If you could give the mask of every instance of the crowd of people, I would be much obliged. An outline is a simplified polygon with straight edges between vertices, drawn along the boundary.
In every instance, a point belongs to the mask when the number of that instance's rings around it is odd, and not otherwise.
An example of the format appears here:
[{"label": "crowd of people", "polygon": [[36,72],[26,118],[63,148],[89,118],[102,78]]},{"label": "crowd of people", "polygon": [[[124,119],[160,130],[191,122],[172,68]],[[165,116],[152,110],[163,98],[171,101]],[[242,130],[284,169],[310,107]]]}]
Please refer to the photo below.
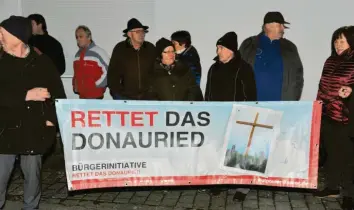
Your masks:
[{"label": "crowd of people", "polygon": [[[281,12],[269,12],[265,15],[261,32],[244,40],[239,46],[236,32],[228,32],[216,41],[216,58],[208,71],[202,71],[198,50],[192,44],[191,34],[184,30],[177,31],[171,35],[170,39],[163,37],[153,44],[144,39],[150,28],[134,18],[129,20],[123,34],[126,39],[115,46],[110,56],[93,41],[93,35],[89,27],[82,25],[77,27],[75,33],[78,49],[73,62],[74,74],[72,84],[74,93],[78,94],[81,99],[102,99],[107,89],[114,100],[206,101],[300,101],[304,83],[303,66],[296,45],[282,36],[290,23],[286,22]],[[38,209],[41,195],[41,176],[42,156],[47,153],[56,138],[57,123],[54,100],[67,97],[60,77],[65,71],[65,60],[62,45],[48,33],[45,18],[39,14],[33,14],[26,17],[12,16],[0,23],[0,69],[2,73],[0,79],[0,138],[0,209],[4,207],[7,185],[17,156],[21,161],[21,167],[24,174],[24,209]],[[354,99],[351,95],[354,82],[354,26],[344,26],[334,31],[331,42],[332,53],[325,62],[319,85],[317,100],[323,101],[321,135],[320,164],[325,167],[327,187],[314,192],[316,197],[343,197],[342,209],[354,209],[354,128]],[[234,198],[243,201],[247,195],[249,188],[238,188]],[[205,94],[203,96],[200,86],[202,72],[208,72]],[[215,186],[210,192],[217,195],[223,188]]]}]

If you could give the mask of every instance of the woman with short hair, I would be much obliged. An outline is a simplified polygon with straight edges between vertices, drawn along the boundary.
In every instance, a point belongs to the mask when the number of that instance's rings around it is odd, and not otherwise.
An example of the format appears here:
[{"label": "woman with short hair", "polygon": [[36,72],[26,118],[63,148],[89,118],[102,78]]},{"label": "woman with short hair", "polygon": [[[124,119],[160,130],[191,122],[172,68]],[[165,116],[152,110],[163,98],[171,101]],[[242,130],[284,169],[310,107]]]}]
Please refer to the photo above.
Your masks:
[{"label": "woman with short hair", "polygon": [[354,84],[354,26],[342,27],[336,30],[332,37],[332,55],[326,60],[320,81],[317,99],[323,101],[323,106],[321,130],[321,143],[323,143],[327,156],[324,167],[326,176],[326,188],[314,194],[318,197],[339,197],[341,186],[343,197],[343,209],[353,209],[354,187],[353,180],[354,176],[354,142],[349,136],[349,130],[353,128],[347,124],[354,118],[350,116],[350,109],[348,97],[351,97],[351,88]]}]

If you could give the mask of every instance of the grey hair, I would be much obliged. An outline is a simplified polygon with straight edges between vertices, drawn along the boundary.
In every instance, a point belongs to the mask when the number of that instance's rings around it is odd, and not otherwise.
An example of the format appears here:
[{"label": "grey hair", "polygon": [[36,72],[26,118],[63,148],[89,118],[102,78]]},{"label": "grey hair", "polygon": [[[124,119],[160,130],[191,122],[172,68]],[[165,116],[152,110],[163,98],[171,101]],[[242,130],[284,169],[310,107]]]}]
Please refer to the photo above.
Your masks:
[{"label": "grey hair", "polygon": [[81,29],[82,30],[83,30],[88,38],[92,41],[92,32],[91,31],[87,26],[83,25],[80,25],[76,28],[75,32],[76,32]]}]

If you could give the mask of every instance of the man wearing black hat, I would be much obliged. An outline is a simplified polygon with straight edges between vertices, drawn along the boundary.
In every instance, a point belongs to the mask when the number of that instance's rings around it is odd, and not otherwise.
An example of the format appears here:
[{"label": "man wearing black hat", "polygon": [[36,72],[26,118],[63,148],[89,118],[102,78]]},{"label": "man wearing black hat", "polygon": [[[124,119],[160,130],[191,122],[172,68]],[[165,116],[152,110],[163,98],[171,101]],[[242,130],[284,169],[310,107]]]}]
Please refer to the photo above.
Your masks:
[{"label": "man wearing black hat", "polygon": [[0,117],[0,209],[4,207],[7,185],[13,169],[15,160],[18,155],[21,160],[21,168],[24,175],[24,208],[29,210],[38,209],[41,193],[41,179],[42,155],[46,153],[51,147],[55,141],[56,135],[56,130],[55,126],[57,123],[54,101],[57,98],[66,98],[62,82],[54,64],[49,57],[43,54],[39,55],[33,48],[28,46],[28,41],[32,33],[31,23],[27,18],[16,16],[12,16],[0,23],[0,40],[3,50],[0,54]]},{"label": "man wearing black hat", "polygon": [[290,23],[285,21],[283,15],[279,12],[268,12],[264,18],[263,31],[259,35],[248,38],[240,45],[240,52],[243,59],[249,63],[254,69],[257,86],[257,95],[258,101],[295,101],[300,100],[304,82],[303,75],[303,66],[295,44],[283,37],[284,33],[284,29],[289,28],[285,25]]},{"label": "man wearing black hat", "polygon": [[238,48],[237,34],[234,32],[228,32],[216,42],[217,50],[217,57],[213,59],[216,61],[209,70],[208,75],[205,94],[205,101],[256,101],[256,86],[252,67],[242,59],[239,53]]},{"label": "man wearing black hat", "polygon": [[[283,15],[279,12],[268,12],[265,16],[262,31],[259,35],[247,38],[241,45],[239,50],[243,59],[253,67],[254,71],[257,88],[257,101],[296,101],[300,100],[304,82],[303,75],[303,66],[295,44],[283,37],[284,31],[289,23],[285,21]],[[238,188],[234,197],[235,200],[244,200],[249,190],[248,188]]]},{"label": "man wearing black hat", "polygon": [[141,100],[148,88],[148,78],[153,69],[155,60],[156,58],[154,45],[149,42],[145,41],[145,35],[148,31],[149,26],[143,26],[137,19],[133,18],[128,21],[127,28],[123,32],[127,39],[117,44],[114,49],[111,58],[108,69],[107,80],[111,95],[115,99]]}]

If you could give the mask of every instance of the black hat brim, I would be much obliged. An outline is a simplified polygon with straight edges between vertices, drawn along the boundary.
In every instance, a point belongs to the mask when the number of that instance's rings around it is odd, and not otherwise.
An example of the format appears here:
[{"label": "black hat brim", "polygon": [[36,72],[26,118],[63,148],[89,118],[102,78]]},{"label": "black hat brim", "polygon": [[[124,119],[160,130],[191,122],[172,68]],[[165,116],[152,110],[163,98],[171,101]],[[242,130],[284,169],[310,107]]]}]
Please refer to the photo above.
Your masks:
[{"label": "black hat brim", "polygon": [[124,30],[123,31],[124,35],[125,34],[131,30],[137,28],[143,28],[145,31],[149,29],[149,27],[147,26],[142,26],[142,27],[128,28]]}]

